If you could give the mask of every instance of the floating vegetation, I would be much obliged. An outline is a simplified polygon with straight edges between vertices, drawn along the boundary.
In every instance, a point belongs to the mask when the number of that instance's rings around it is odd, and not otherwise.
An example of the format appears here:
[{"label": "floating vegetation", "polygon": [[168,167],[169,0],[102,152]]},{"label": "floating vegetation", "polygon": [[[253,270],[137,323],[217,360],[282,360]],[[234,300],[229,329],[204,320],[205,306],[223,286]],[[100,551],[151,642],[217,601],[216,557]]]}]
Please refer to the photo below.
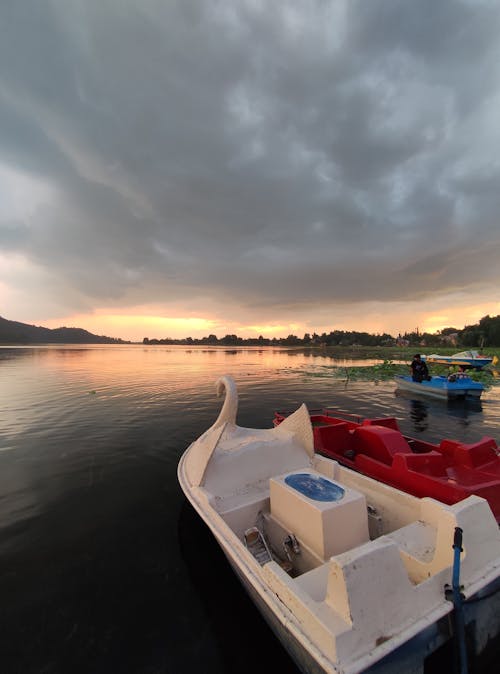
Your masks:
[{"label": "floating vegetation", "polygon": [[[328,378],[345,381],[370,381],[374,382],[391,380],[397,375],[409,375],[409,364],[395,363],[391,360],[385,360],[380,364],[362,366],[324,365],[300,370],[300,374],[313,378]],[[468,370],[467,374],[475,381],[481,382],[487,387],[500,383],[500,379],[496,370]],[[430,375],[439,375],[446,376],[454,372],[456,368],[451,368],[445,365],[433,365],[429,367]],[[299,371],[291,369],[295,372]]]}]

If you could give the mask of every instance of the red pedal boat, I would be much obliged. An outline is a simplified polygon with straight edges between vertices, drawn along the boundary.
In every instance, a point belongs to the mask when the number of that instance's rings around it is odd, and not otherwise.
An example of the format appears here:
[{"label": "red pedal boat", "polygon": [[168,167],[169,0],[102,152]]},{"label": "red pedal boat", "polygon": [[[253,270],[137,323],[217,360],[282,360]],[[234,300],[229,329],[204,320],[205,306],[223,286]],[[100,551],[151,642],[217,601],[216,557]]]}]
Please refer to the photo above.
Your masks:
[{"label": "red pedal boat", "polygon": [[[418,497],[427,496],[451,505],[473,494],[486,498],[498,522],[500,523],[500,460],[499,449],[495,440],[485,436],[476,443],[468,444],[449,439],[442,439],[439,445],[402,435],[394,417],[355,420],[334,416],[328,409],[318,413],[311,411],[310,416],[313,428],[315,451],[331,458],[363,474]],[[276,411],[273,422],[275,426],[281,423],[287,415]]]}]

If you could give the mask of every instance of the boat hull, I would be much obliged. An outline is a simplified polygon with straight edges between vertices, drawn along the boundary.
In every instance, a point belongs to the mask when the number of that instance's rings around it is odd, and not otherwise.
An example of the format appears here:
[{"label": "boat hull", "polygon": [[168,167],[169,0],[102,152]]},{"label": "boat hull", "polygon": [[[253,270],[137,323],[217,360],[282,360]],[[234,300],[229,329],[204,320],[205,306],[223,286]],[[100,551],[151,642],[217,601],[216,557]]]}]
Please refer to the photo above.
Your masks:
[{"label": "boat hull", "polygon": [[493,359],[492,357],[484,357],[472,355],[468,356],[464,354],[457,354],[450,356],[445,356],[437,354],[432,354],[427,356],[422,355],[421,358],[428,363],[448,365],[459,366],[463,366],[467,368],[478,369],[478,370],[492,363]]},{"label": "boat hull", "polygon": [[[362,670],[364,674],[421,674],[439,671],[439,666],[432,667],[432,658],[436,656],[438,650],[449,644],[451,652],[455,649],[453,629],[448,615],[435,622],[380,660]],[[494,637],[487,636],[500,634],[500,580],[496,580],[471,600],[471,604],[464,604],[464,622],[468,641],[477,645],[474,658],[479,662],[482,658],[494,662],[499,649]],[[234,573],[265,621],[299,669],[304,674],[330,674],[333,670],[323,668],[297,640],[292,638],[287,626],[281,623],[242,573],[227,552],[221,547]],[[493,593],[493,598],[486,607],[479,607],[480,597]]]},{"label": "boat hull", "polygon": [[458,380],[454,382],[448,381],[446,377],[432,377],[430,381],[414,382],[410,376],[396,376],[395,381],[399,389],[405,391],[441,400],[468,399],[479,399],[484,389],[483,385],[468,378],[462,381]]},{"label": "boat hull", "polygon": [[181,459],[178,469],[178,475],[179,483],[186,497],[191,505],[211,532],[226,558],[233,571],[259,612],[299,669],[303,674],[340,674],[339,670],[330,667],[326,661],[324,667],[318,663],[323,659],[319,650],[315,648],[299,630],[295,629],[277,596],[266,588],[259,577],[255,574],[245,558],[237,554],[234,544],[220,525],[216,516],[214,517],[194,498],[185,475],[184,464],[188,449]]},{"label": "boat hull", "polygon": [[[500,532],[486,500],[473,495],[449,507],[431,498],[419,499],[348,468],[314,451],[314,430],[305,404],[272,429],[243,428],[236,424],[237,398],[235,382],[227,376],[218,379],[217,390],[226,389],[226,399],[217,420],[183,453],[178,465],[178,480],[182,491],[215,539],[249,596],[301,671],[310,674],[422,674],[431,654],[453,638],[447,617],[457,616],[458,643],[465,646],[463,622],[473,634],[467,656],[474,662],[492,638],[497,644],[500,628],[499,594],[494,593],[500,583]],[[374,425],[368,432],[377,436],[389,429]],[[444,590],[453,579],[453,602]],[[465,602],[475,612],[473,618],[460,606]],[[363,441],[367,426],[361,425],[358,433]],[[260,645],[251,643],[250,657]],[[463,531],[465,546],[460,549]],[[477,602],[479,592],[485,596]]]},{"label": "boat hull", "polygon": [[307,648],[307,639],[295,630],[276,595],[269,591],[255,573],[245,558],[236,553],[234,543],[221,526],[217,516],[212,516],[192,495],[188,482],[185,477],[184,466],[187,451],[179,463],[178,473],[179,483],[187,499],[211,532],[236,576],[259,612],[300,670],[308,674],[340,674],[336,669],[327,666],[323,667],[318,664],[322,654],[316,649]]},{"label": "boat hull", "polygon": [[280,642],[301,672],[305,674],[326,674],[331,671],[319,666],[317,660],[313,658],[307,649],[300,643],[298,639],[292,637],[286,625],[281,622],[277,617],[270,606],[264,601],[260,593],[256,591],[252,584],[248,581],[247,577],[242,573],[230,554],[222,548],[231,567],[246,592],[273,633]]},{"label": "boat hull", "polygon": [[[307,674],[420,674],[434,671],[429,665],[429,659],[448,643],[451,651],[455,649],[453,629],[449,612],[443,611],[436,613],[434,622],[424,622],[410,635],[400,639],[400,645],[388,651],[385,656],[366,657],[355,665],[339,669],[332,665],[291,620],[281,601],[254,572],[244,557],[237,554],[234,543],[220,524],[218,516],[214,516],[195,497],[185,475],[184,464],[189,448],[181,458],[178,468],[179,483],[186,498],[208,528],[225,556],[233,572],[263,618],[301,672]],[[481,657],[491,649],[497,652],[500,632],[500,578],[496,578],[469,599],[469,603],[464,605],[464,622],[468,640],[474,647],[474,653],[469,650],[468,657],[475,662],[481,661]]]}]

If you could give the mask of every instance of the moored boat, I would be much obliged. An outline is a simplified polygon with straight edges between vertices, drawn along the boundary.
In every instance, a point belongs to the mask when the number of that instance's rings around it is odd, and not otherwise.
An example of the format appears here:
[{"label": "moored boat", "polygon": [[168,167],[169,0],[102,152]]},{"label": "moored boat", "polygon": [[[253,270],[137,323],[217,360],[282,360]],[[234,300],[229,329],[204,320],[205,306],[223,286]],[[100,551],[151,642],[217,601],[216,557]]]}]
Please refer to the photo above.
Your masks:
[{"label": "moored boat", "polygon": [[423,355],[420,357],[428,363],[443,364],[453,366],[462,366],[466,368],[481,369],[493,362],[493,357],[486,356],[481,354],[477,351],[464,351],[450,356],[446,356],[437,354]]},{"label": "moored boat", "polygon": [[433,376],[428,380],[424,380],[420,382],[414,381],[410,375],[396,375],[394,378],[398,389],[424,396],[444,400],[480,398],[484,390],[484,386],[481,382],[477,382],[467,376],[456,377],[437,376]]},{"label": "moored boat", "polygon": [[[500,456],[498,446],[494,438],[485,436],[476,442],[468,444],[451,439],[443,439],[436,444],[402,434],[394,417],[362,419],[336,413],[329,408],[311,413],[315,451],[338,461],[346,466],[385,483],[419,497],[428,496],[448,504],[453,504],[473,494],[486,498],[496,519],[500,525]],[[277,426],[286,418],[285,414],[276,411],[273,423]]]},{"label": "moored boat", "polygon": [[[182,491],[216,539],[252,599],[303,672],[322,674],[357,674],[361,672],[423,672],[426,659],[454,637],[465,648],[465,632],[470,640],[468,660],[473,662],[500,634],[500,532],[486,500],[473,495],[451,507],[429,498],[419,499],[365,476],[314,452],[313,432],[309,412],[304,405],[272,429],[241,428],[236,424],[237,396],[234,380],[224,376],[218,383],[218,391],[226,390],[224,405],[215,423],[189,446],[179,461],[178,476]],[[258,645],[250,641],[250,654],[257,655]],[[463,547],[455,542],[458,532],[463,533]],[[453,604],[445,586],[453,585]]]}]

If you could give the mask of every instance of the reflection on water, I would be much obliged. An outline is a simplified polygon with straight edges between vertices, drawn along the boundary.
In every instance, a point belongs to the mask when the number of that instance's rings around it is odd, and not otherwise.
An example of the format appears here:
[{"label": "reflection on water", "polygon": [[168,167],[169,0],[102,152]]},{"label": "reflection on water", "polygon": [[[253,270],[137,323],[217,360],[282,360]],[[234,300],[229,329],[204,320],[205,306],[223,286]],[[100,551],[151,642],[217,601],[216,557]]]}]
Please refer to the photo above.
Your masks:
[{"label": "reflection on water", "polygon": [[410,415],[414,425],[414,427],[417,432],[421,432],[425,431],[428,427],[428,423],[427,419],[428,415],[428,409],[427,405],[423,402],[418,400],[410,400],[411,407],[410,411]]},{"label": "reflection on water", "polygon": [[[482,405],[481,400],[460,400],[438,401],[436,403],[442,405],[447,418],[451,417],[456,419],[458,424],[465,426],[471,425],[473,415],[482,413]],[[415,430],[420,433],[429,429],[429,404],[420,399],[413,399],[407,396],[410,406],[410,416]]]},{"label": "reflection on water", "polygon": [[[240,401],[238,424],[251,427],[271,427],[275,409],[294,410],[304,401],[311,410],[327,406],[363,417],[395,416],[403,432],[410,436],[417,430],[422,438],[434,443],[446,436],[471,443],[486,434],[500,439],[500,389],[488,389],[479,405],[449,406],[438,401],[419,403],[395,394],[394,382],[339,381],[329,377],[310,377],[311,369],[344,362],[283,348],[210,348],[131,345],[0,348],[0,595],[2,599],[0,629],[9,653],[0,652],[1,674],[78,671],[91,673],[182,672],[198,671],[203,657],[203,671],[234,674],[233,661],[244,668],[245,658],[234,653],[247,653],[248,633],[238,632],[237,625],[248,626],[252,635],[261,623],[236,583],[227,579],[227,565],[187,519],[178,517],[185,501],[177,482],[176,467],[182,451],[214,421],[222,404],[215,394],[215,380],[223,374],[231,374],[237,382]],[[234,604],[241,613],[231,631],[231,646],[227,652],[222,628]],[[280,671],[296,671],[277,644],[271,660]],[[216,592],[203,592],[203,576],[210,569]]]},{"label": "reflection on water", "polygon": [[473,423],[473,416],[482,413],[483,409],[482,403],[480,399],[473,399],[469,400],[453,400],[448,402],[447,411],[448,416],[457,418],[459,422],[465,426]]}]

